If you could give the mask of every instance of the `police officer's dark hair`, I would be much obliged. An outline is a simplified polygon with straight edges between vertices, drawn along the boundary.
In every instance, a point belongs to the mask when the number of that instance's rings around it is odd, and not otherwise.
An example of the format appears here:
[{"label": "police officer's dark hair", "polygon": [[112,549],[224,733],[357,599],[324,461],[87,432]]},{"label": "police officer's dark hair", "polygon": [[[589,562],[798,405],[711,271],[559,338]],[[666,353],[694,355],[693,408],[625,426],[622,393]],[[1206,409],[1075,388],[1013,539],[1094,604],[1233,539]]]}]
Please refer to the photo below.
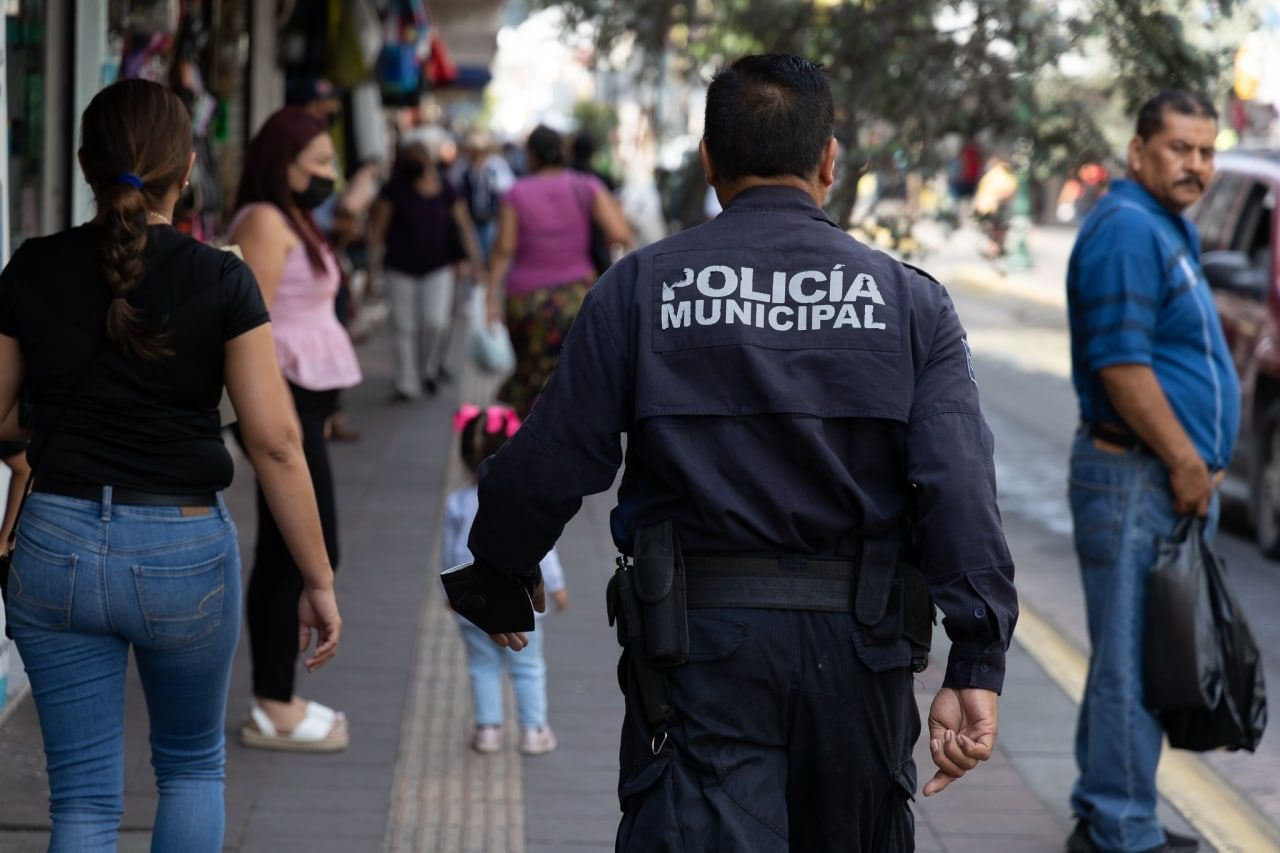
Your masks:
[{"label": "police officer's dark hair", "polygon": [[1218,113],[1210,101],[1200,94],[1176,89],[1168,89],[1160,92],[1146,101],[1139,109],[1136,128],[1137,135],[1145,141],[1163,130],[1165,112],[1170,111],[1187,116],[1207,118],[1217,121]]},{"label": "police officer's dark hair", "polygon": [[535,161],[538,168],[561,166],[566,162],[564,139],[560,133],[544,125],[539,125],[530,133],[526,147],[528,155]]},{"label": "police officer's dark hair", "polygon": [[794,176],[809,180],[816,172],[834,127],[834,103],[829,81],[820,65],[786,53],[745,56],[716,74],[709,87],[706,99],[704,137],[708,153],[719,175],[726,178]]}]

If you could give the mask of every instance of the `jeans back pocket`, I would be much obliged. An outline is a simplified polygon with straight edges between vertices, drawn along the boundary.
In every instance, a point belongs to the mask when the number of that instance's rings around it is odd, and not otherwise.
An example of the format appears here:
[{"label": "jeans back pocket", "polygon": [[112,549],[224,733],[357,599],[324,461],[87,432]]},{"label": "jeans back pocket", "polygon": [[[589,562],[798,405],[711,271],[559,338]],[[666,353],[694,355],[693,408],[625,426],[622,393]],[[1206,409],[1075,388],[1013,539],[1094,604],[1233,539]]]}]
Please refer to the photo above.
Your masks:
[{"label": "jeans back pocket", "polygon": [[201,640],[216,631],[221,624],[225,586],[225,554],[220,554],[210,559],[193,565],[171,567],[136,564],[132,567],[140,608],[149,638],[159,646],[173,647],[185,645]]},{"label": "jeans back pocket", "polygon": [[78,554],[56,554],[33,543],[20,532],[11,563],[8,587],[8,614],[14,623],[50,630],[67,630],[70,626],[70,616]]}]

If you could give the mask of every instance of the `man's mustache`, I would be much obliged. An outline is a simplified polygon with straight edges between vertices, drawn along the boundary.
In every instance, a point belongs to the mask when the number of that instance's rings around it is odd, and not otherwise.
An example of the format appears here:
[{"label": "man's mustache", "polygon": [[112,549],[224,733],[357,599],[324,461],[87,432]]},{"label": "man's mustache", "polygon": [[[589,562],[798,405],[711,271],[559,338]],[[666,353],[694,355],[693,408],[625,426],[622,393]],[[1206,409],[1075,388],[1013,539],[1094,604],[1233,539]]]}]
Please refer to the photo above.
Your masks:
[{"label": "man's mustache", "polygon": [[1197,176],[1193,175],[1189,175],[1181,178],[1175,182],[1175,186],[1188,185],[1194,185],[1197,189],[1202,190],[1204,189],[1204,182]]}]

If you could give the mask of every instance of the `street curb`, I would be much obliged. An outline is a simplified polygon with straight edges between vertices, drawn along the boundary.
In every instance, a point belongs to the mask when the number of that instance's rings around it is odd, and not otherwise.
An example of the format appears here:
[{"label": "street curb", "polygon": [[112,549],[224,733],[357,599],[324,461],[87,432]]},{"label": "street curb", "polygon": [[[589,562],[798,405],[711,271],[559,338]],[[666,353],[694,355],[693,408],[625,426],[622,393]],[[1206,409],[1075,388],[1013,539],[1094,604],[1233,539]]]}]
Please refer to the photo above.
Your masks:
[{"label": "street curb", "polygon": [[1010,296],[1043,306],[1062,310],[1066,307],[1065,288],[1049,291],[1026,280],[1022,274],[1009,275],[993,268],[970,264],[961,264],[954,267],[947,279],[955,285],[970,289],[978,289]]},{"label": "street curb", "polygon": [[[1190,825],[1221,853],[1261,853],[1280,850],[1280,829],[1270,822],[1242,795],[1238,793],[1205,762],[1192,753],[1166,748],[1157,773],[1159,793],[1180,812]],[[1078,706],[1083,695],[1087,669],[1087,657],[1059,631],[1023,602],[1014,636],[1019,644]]]}]

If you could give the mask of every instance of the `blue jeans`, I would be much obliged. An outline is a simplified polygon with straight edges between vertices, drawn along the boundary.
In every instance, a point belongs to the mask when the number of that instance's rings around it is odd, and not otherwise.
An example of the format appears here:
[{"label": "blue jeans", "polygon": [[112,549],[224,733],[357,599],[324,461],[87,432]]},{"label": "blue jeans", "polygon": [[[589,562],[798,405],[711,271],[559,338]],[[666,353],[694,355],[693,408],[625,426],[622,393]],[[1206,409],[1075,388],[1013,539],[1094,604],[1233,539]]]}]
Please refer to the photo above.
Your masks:
[{"label": "blue jeans", "polygon": [[[1076,756],[1080,774],[1071,796],[1074,814],[1089,820],[1093,844],[1107,851],[1139,851],[1163,845],[1165,837],[1156,817],[1157,791],[1155,777],[1162,746],[1163,731],[1159,720],[1143,703],[1143,631],[1145,615],[1145,580],[1156,559],[1159,540],[1170,535],[1177,523],[1166,465],[1156,458],[1134,451],[1113,454],[1095,447],[1087,435],[1077,436],[1071,454],[1070,495],[1075,541],[1085,595],[1091,651],[1089,670],[1076,733]],[[1215,495],[1205,528],[1210,541],[1216,529],[1219,505]]]},{"label": "blue jeans", "polygon": [[509,669],[516,699],[517,714],[521,728],[533,728],[545,725],[547,716],[546,667],[543,655],[542,627],[526,634],[530,645],[518,652],[499,647],[482,631],[471,623],[458,619],[467,652],[467,661],[472,693],[476,726],[501,726],[503,718],[502,676],[504,669]]},{"label": "blue jeans", "polygon": [[8,620],[29,677],[43,735],[51,795],[52,851],[114,851],[123,808],[124,768],[124,693],[129,647],[133,646],[150,716],[152,761],[160,797],[151,850],[155,853],[221,851],[224,828],[225,709],[240,620],[240,565],[234,523],[222,502],[200,515],[186,515],[177,507],[113,506],[109,486],[99,502],[33,492],[23,510],[9,582]]}]

